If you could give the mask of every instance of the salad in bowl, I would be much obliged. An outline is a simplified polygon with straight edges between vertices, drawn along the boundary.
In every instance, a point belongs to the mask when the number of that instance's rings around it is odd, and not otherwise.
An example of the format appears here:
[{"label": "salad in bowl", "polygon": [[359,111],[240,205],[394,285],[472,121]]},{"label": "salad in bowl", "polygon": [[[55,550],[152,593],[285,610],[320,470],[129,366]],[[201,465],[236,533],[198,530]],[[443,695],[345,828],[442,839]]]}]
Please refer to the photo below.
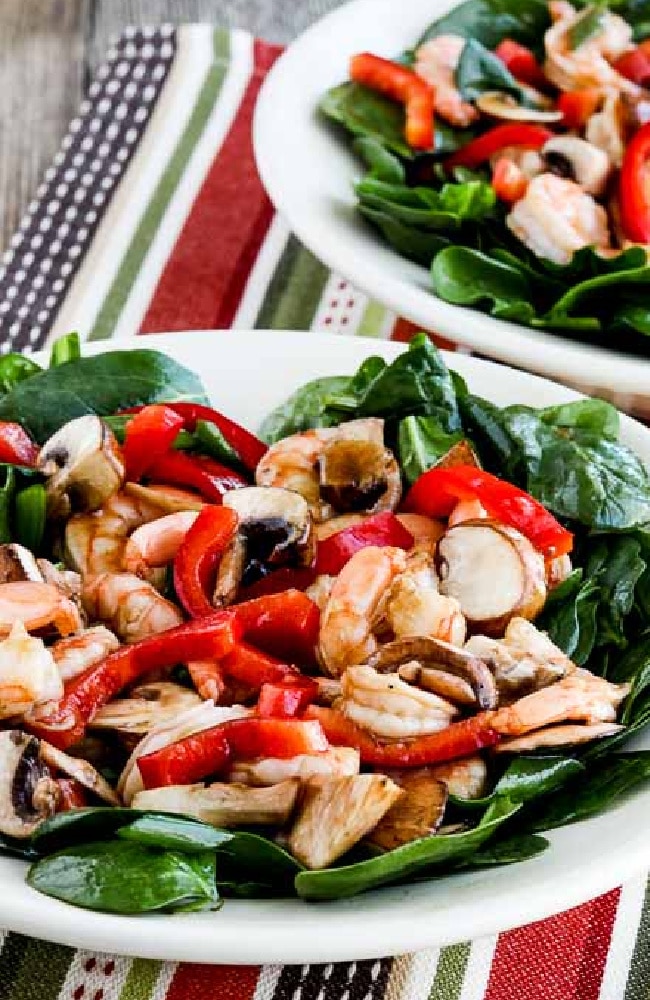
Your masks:
[{"label": "salad in bowl", "polygon": [[157,350],[111,351],[82,359],[74,336],[56,344],[49,369],[12,354],[0,360],[0,450],[3,484],[0,494],[0,851],[29,861],[28,884],[40,892],[86,909],[125,914],[213,909],[228,897],[333,900],[380,887],[528,860],[550,847],[543,831],[592,816],[650,776],[650,752],[625,746],[650,720],[650,478],[641,460],[618,438],[618,412],[607,402],[586,399],[540,409],[519,405],[500,407],[474,394],[422,334],[392,362],[368,357],[353,375],[322,377],[306,384],[270,413],[256,435],[211,406],[196,375]]},{"label": "salad in bowl", "polygon": [[342,131],[367,172],[354,182],[358,212],[397,253],[430,269],[430,290],[445,302],[482,310],[497,318],[634,353],[647,354],[650,220],[650,20],[644,3],[632,1],[572,5],[564,0],[466,0],[425,28],[409,49],[389,59],[360,51],[349,60],[350,78],[323,94],[319,111]]}]

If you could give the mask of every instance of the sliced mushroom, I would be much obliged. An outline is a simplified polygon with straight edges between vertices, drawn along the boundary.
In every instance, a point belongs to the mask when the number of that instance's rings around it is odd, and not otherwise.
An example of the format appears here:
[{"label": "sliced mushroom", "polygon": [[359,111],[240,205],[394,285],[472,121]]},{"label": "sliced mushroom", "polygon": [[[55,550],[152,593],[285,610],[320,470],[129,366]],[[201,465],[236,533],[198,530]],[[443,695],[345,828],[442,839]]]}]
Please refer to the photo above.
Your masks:
[{"label": "sliced mushroom", "polygon": [[[399,672],[403,679],[431,690],[422,680],[428,668],[437,668],[454,677],[460,678],[468,684],[478,705],[482,709],[494,708],[499,700],[493,675],[487,665],[476,656],[440,640],[429,637],[409,637],[384,644],[367,663],[381,673]],[[420,669],[417,680],[411,680],[414,670],[408,670],[406,676],[400,671],[400,667],[415,663]]]},{"label": "sliced mushroom", "polygon": [[586,140],[571,135],[560,135],[548,140],[542,149],[542,153],[547,169],[551,172],[574,181],[586,192],[598,197],[604,193],[611,170],[609,158],[604,151]]},{"label": "sliced mushroom", "polygon": [[118,491],[124,479],[125,471],[121,451],[116,439],[109,427],[97,416],[89,414],[67,423],[42,446],[36,465],[47,478],[48,509],[53,516],[66,516],[71,509],[90,511],[98,510],[108,498]]},{"label": "sliced mushroom", "polygon": [[305,754],[286,759],[274,758],[266,758],[255,761],[239,761],[234,764],[228,776],[229,780],[249,785],[260,786],[276,785],[290,778],[297,778],[302,781],[318,777],[339,777],[358,774],[360,769],[360,754],[354,748],[333,746],[323,753],[315,754]]},{"label": "sliced mushroom", "polygon": [[501,700],[510,700],[552,684],[575,671],[575,664],[548,637],[530,622],[516,616],[508,624],[503,639],[498,640],[482,635],[473,635],[464,648],[488,664],[494,675]]},{"label": "sliced mushroom", "polygon": [[319,676],[314,678],[318,686],[318,691],[317,702],[322,705],[331,705],[341,697],[342,689],[340,680],[333,678]]},{"label": "sliced mushroom", "polygon": [[441,593],[457,598],[469,626],[488,635],[501,636],[509,621],[516,616],[533,620],[543,607],[546,597],[545,570],[543,557],[522,534],[509,526],[490,520],[464,521],[450,528],[438,543],[437,557]]},{"label": "sliced mushroom", "polygon": [[60,800],[60,791],[40,753],[39,740],[18,730],[7,730],[0,733],[0,833],[11,837],[28,838],[42,821],[54,814]]},{"label": "sliced mushroom", "polygon": [[45,582],[54,586],[63,594],[76,602],[80,602],[82,582],[81,574],[75,571],[61,568],[55,565],[47,559],[39,558],[37,561],[37,565],[42,577]]},{"label": "sliced mushroom", "polygon": [[61,771],[68,776],[73,778],[99,798],[111,805],[117,806],[121,805],[121,800],[114,790],[100,773],[86,760],[77,757],[73,757],[54,747],[45,740],[40,740],[40,756],[45,763],[57,771]]},{"label": "sliced mushroom", "polygon": [[143,502],[159,508],[161,514],[173,513],[193,510],[198,511],[202,510],[208,504],[197,495],[175,487],[160,485],[143,486],[135,483],[127,482],[124,486],[124,492]]},{"label": "sliced mushroom", "polygon": [[156,727],[172,722],[188,710],[204,704],[202,700],[195,691],[172,682],[162,681],[142,685],[132,690],[129,697],[113,700],[99,710],[92,721],[91,729],[115,730],[121,733],[144,735]]},{"label": "sliced mushroom", "polygon": [[459,760],[435,765],[430,769],[433,776],[447,786],[449,793],[459,798],[468,799],[476,799],[484,795],[487,787],[487,766],[482,757],[477,755]]},{"label": "sliced mushroom", "polygon": [[376,418],[366,418],[352,421],[339,425],[332,437],[326,440],[319,456],[318,465],[321,498],[336,511],[342,513],[362,512],[369,513],[397,509],[401,496],[401,479],[399,467],[393,454],[384,444],[384,421]]},{"label": "sliced mushroom", "polygon": [[238,516],[238,529],[221,561],[215,589],[214,603],[219,606],[233,601],[240,583],[252,583],[269,568],[285,565],[308,566],[313,562],[316,541],[312,516],[307,502],[298,492],[270,486],[251,486],[229,492],[224,498],[224,505],[235,511]]},{"label": "sliced mushroom", "polygon": [[299,814],[288,838],[289,850],[309,869],[325,868],[345,853],[372,830],[395,803],[404,794],[401,788],[387,776],[379,774],[363,774],[355,776],[313,780],[307,783]]},{"label": "sliced mushroom", "polygon": [[442,670],[430,667],[423,667],[414,660],[398,667],[398,674],[401,679],[423,688],[459,705],[476,706],[475,694],[471,686],[462,678]]},{"label": "sliced mushroom", "polygon": [[495,748],[495,752],[507,752],[514,753],[570,745],[577,745],[613,735],[623,730],[625,726],[615,723],[598,723],[590,725],[568,724],[548,727],[532,732],[525,736],[502,740]]},{"label": "sliced mushroom", "polygon": [[518,102],[513,95],[497,91],[489,91],[480,95],[475,102],[480,111],[495,118],[524,122],[557,122],[563,118],[562,112],[538,107],[528,107]]},{"label": "sliced mushroom", "polygon": [[25,547],[16,543],[0,544],[0,583],[23,581],[43,582],[43,576],[33,554]]},{"label": "sliced mushroom", "polygon": [[268,787],[252,787],[247,785],[218,783],[169,786],[139,792],[132,801],[133,808],[138,809],[180,813],[194,817],[217,827],[236,827],[250,825],[282,826],[287,823],[294,809],[300,784],[298,779],[293,778]]},{"label": "sliced mushroom", "polygon": [[391,850],[413,840],[434,835],[443,822],[448,796],[448,790],[446,784],[436,778],[428,767],[408,771],[390,772],[390,778],[405,792],[382,818],[370,835],[370,842],[384,850]]}]

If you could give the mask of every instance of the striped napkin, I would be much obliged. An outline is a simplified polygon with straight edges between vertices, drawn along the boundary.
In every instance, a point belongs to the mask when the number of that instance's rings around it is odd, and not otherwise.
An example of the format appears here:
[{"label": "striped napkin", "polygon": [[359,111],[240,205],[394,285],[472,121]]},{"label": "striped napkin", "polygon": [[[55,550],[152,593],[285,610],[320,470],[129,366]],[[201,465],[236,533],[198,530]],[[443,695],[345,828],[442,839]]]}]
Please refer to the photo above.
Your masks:
[{"label": "striped napkin", "polygon": [[[288,328],[407,340],[414,328],[325,268],[291,235],[266,198],[256,173],[251,142],[251,117],[261,83],[280,51],[245,34],[198,26],[127,29],[101,66],[1,265],[0,272],[0,346],[33,351],[71,328],[94,340],[165,331],[225,327]],[[242,967],[177,964],[90,953],[0,932],[0,999],[5,1000],[338,1000],[645,1000],[650,996],[650,898],[643,878],[561,915],[502,935],[397,958],[330,965]],[[526,878],[515,867],[511,878]]]}]

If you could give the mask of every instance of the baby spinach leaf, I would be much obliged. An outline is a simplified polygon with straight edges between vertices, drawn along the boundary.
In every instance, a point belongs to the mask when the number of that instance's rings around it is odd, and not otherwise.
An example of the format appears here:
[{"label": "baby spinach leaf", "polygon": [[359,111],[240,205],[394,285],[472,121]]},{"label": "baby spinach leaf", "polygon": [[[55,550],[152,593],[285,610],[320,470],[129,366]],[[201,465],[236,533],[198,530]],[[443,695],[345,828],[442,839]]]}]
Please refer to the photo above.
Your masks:
[{"label": "baby spinach leaf", "polygon": [[471,858],[466,867],[472,869],[522,862],[534,857],[543,852],[550,846],[548,840],[538,834],[515,834],[489,843],[476,852]]},{"label": "baby spinach leaf", "polygon": [[650,779],[650,751],[639,751],[634,753],[614,754],[590,762],[586,773],[581,775],[579,780],[540,803],[523,824],[526,830],[543,831],[587,818],[602,811],[634,787]]},{"label": "baby spinach leaf", "polygon": [[547,5],[543,0],[466,0],[429,26],[420,39],[418,46],[424,42],[439,35],[455,34],[476,39],[488,48],[493,49],[506,37],[514,39],[524,44],[537,48],[541,47],[544,33],[551,23]]},{"label": "baby spinach leaf", "polygon": [[430,266],[431,262],[439,251],[450,245],[449,239],[438,232],[423,230],[403,222],[385,211],[369,207],[361,202],[358,206],[359,213],[375,226],[389,245],[393,247],[400,255],[426,267]]},{"label": "baby spinach leaf", "polygon": [[15,838],[0,834],[0,855],[18,858],[23,860],[30,861],[37,859],[38,855],[33,847],[30,839]]},{"label": "baby spinach leaf", "polygon": [[170,815],[144,814],[126,826],[123,826],[116,831],[118,838],[136,842],[149,847],[156,847],[185,852],[214,850],[233,839],[234,833],[215,828],[198,820],[169,814]]},{"label": "baby spinach leaf", "polygon": [[465,100],[474,101],[484,93],[498,91],[510,94],[522,105],[530,103],[525,91],[506,67],[502,60],[472,36],[466,41],[456,71],[455,82]]},{"label": "baby spinach leaf", "polygon": [[12,525],[14,501],[17,487],[16,469],[9,465],[2,465],[0,469],[0,544],[10,543],[13,539],[13,529]]},{"label": "baby spinach leaf", "polygon": [[470,830],[454,834],[432,836],[414,841],[386,853],[356,863],[335,868],[302,872],[295,878],[295,888],[300,897],[312,900],[336,899],[349,896],[425,872],[432,877],[438,869],[470,861],[472,857],[497,830],[521,808],[521,804],[514,804],[505,798],[499,797],[489,808],[477,826]]},{"label": "baby spinach leaf", "polygon": [[237,829],[229,840],[223,842],[217,850],[218,876],[220,881],[228,882],[231,887],[253,882],[263,889],[265,894],[277,895],[279,891],[283,893],[293,890],[293,884],[296,877],[303,869],[302,865],[291,855],[274,841],[259,834]]},{"label": "baby spinach leaf", "polygon": [[487,305],[493,315],[529,323],[534,316],[534,310],[530,303],[531,289],[526,275],[520,270],[477,250],[461,246],[453,246],[443,250],[436,256],[431,269],[431,277],[434,290],[442,299],[456,305],[475,306]]},{"label": "baby spinach leaf", "polygon": [[339,417],[328,413],[329,400],[332,395],[345,393],[350,381],[349,376],[330,376],[313,380],[300,387],[283,403],[267,415],[259,430],[260,437],[267,443],[271,444],[291,434],[317,426],[326,427],[339,422]]},{"label": "baby spinach leaf", "polygon": [[343,127],[353,135],[371,138],[379,141],[388,149],[406,159],[412,159],[415,154],[404,139],[404,127],[405,121],[403,109],[399,104],[364,86],[353,82],[345,82],[328,91],[321,100],[319,107],[322,114]]},{"label": "baby spinach leaf", "polygon": [[490,795],[480,799],[463,799],[450,795],[450,799],[457,807],[472,811],[489,806],[499,796],[504,797],[515,803],[524,803],[554,791],[570,779],[584,770],[584,765],[577,760],[569,757],[556,755],[535,757],[529,756],[518,756],[514,758],[495,786]]},{"label": "baby spinach leaf", "polygon": [[36,862],[27,874],[27,883],[39,892],[77,906],[102,912],[129,914],[186,909],[214,909],[219,901],[216,885],[215,858],[214,850],[191,854],[151,849],[136,843],[109,841],[74,846]]},{"label": "baby spinach leaf", "polygon": [[359,136],[353,143],[353,148],[355,152],[363,161],[370,172],[370,176],[391,184],[404,184],[406,180],[406,172],[399,158],[391,153],[380,141],[370,136]]},{"label": "baby spinach leaf", "polygon": [[69,846],[91,841],[108,839],[122,827],[133,823],[138,819],[148,817],[162,822],[173,821],[177,818],[173,814],[163,813],[143,812],[127,807],[117,807],[100,806],[77,809],[58,813],[38,826],[32,837],[32,844],[39,854],[47,854]]},{"label": "baby spinach leaf", "polygon": [[437,463],[454,445],[463,439],[463,433],[459,431],[450,433],[443,430],[435,417],[423,416],[409,416],[400,421],[398,428],[398,453],[401,470],[407,482],[411,484],[424,472]]},{"label": "baby spinach leaf", "polygon": [[546,631],[553,642],[561,649],[579,666],[585,665],[595,646],[597,631],[597,616],[600,600],[600,592],[598,586],[588,578],[580,587],[576,595],[571,599],[554,603],[540,615],[539,627]]},{"label": "baby spinach leaf", "polygon": [[646,568],[646,562],[641,557],[641,543],[632,536],[624,535],[604,538],[596,541],[591,549],[585,570],[586,577],[596,581],[600,591],[600,601],[597,617],[597,637],[596,644],[600,646],[610,644],[622,647],[627,645],[624,629],[624,621],[631,611],[634,603],[636,585]]},{"label": "baby spinach leaf", "polygon": [[10,392],[19,383],[41,372],[42,368],[30,358],[26,356],[14,353],[10,353],[0,357],[0,393],[5,394]]},{"label": "baby spinach leaf", "polygon": [[354,187],[361,206],[385,212],[401,222],[426,230],[448,230],[460,228],[464,221],[482,221],[491,215],[496,200],[492,186],[481,180],[475,180],[460,184],[445,184],[440,191],[427,187],[408,187],[402,184],[391,184],[368,175]]},{"label": "baby spinach leaf", "polygon": [[41,548],[46,527],[47,505],[47,499],[45,487],[40,483],[35,483],[17,492],[15,497],[14,506],[14,532],[16,540],[27,548],[33,553],[38,554]]},{"label": "baby spinach leaf", "polygon": [[195,374],[166,355],[153,350],[139,349],[128,351],[112,351],[92,357],[80,358],[39,373],[17,384],[0,402],[0,420],[19,421],[40,444],[68,421],[88,413],[104,415],[138,405],[164,401],[207,402],[201,382]]}]

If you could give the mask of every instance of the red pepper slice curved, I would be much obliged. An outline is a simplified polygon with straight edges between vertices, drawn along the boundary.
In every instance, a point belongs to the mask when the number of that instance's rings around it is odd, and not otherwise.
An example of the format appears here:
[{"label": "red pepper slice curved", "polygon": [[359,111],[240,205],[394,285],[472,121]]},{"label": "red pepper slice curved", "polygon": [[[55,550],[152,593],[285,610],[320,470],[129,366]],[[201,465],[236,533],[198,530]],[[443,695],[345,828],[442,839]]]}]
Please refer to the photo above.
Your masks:
[{"label": "red pepper slice curved", "polygon": [[650,122],[640,128],[627,147],[621,168],[619,186],[619,198],[621,222],[626,237],[631,241],[646,244],[650,244]]},{"label": "red pepper slice curved", "polygon": [[235,606],[230,609],[234,614],[244,639],[286,662],[314,665],[316,661],[315,654],[319,634],[320,612],[316,604],[301,591],[289,590],[284,592],[251,600]]},{"label": "red pepper slice curved", "polygon": [[141,409],[126,426],[123,450],[127,481],[137,482],[156,460],[168,452],[184,422],[182,417],[169,407],[155,404]]},{"label": "red pepper slice curved", "polygon": [[515,528],[527,537],[535,547],[548,558],[554,558],[571,552],[573,544],[573,535],[559,523],[553,515],[529,494],[509,483],[473,466],[458,466],[445,469],[435,467],[421,475],[407,495],[404,506],[405,511],[424,514],[430,517],[447,517],[458,501],[478,499],[490,515]]},{"label": "red pepper slice curved", "polygon": [[147,476],[154,482],[192,488],[197,491],[206,499],[215,504],[220,504],[225,493],[236,488],[249,485],[244,477],[221,464],[205,456],[191,456],[181,451],[171,451],[156,459],[148,469]]},{"label": "red pepper slice curved", "polygon": [[497,160],[493,168],[491,184],[494,191],[498,198],[508,204],[513,204],[525,196],[529,181],[523,171],[510,159],[504,157]]},{"label": "red pepper slice curved", "polygon": [[509,123],[494,127],[479,137],[473,140],[446,159],[444,163],[446,169],[450,170],[458,166],[472,168],[480,166],[494,155],[509,146],[518,146],[531,149],[540,149],[555,133],[539,125],[524,123]]},{"label": "red pepper slice curved", "polygon": [[138,766],[146,788],[156,787],[160,784],[187,784],[198,781],[223,768],[230,756],[243,759],[266,757],[286,759],[305,754],[312,755],[326,751],[329,745],[319,722],[292,719],[245,718],[231,721],[193,735],[138,759]]},{"label": "red pepper slice curved", "polygon": [[246,642],[239,642],[232,651],[220,662],[220,668],[224,676],[231,678],[240,684],[253,689],[259,689],[266,683],[280,683],[289,678],[299,676],[297,668],[260,650]]},{"label": "red pepper slice curved", "polygon": [[213,614],[215,610],[209,595],[223,553],[234,536],[238,522],[237,514],[229,508],[221,506],[204,508],[199,514],[180,546],[174,561],[174,584],[177,595],[186,612],[195,618]]},{"label": "red pepper slice curved", "polygon": [[273,571],[246,587],[240,588],[238,595],[242,601],[246,601],[283,592],[289,589],[294,589],[304,591],[313,583],[316,577],[316,569],[308,567],[292,567],[286,566]]},{"label": "red pepper slice curved", "polygon": [[548,86],[548,81],[538,60],[530,49],[510,38],[506,38],[494,49],[494,54],[500,59],[515,78],[531,86],[544,89]]},{"label": "red pepper slice curved", "polygon": [[369,546],[391,546],[409,550],[414,544],[413,536],[392,512],[382,512],[365,518],[360,524],[350,526],[329,536],[318,544],[315,568],[316,574],[337,575],[353,555],[362,548]]},{"label": "red pepper slice curved", "polygon": [[20,424],[9,422],[0,422],[0,462],[31,467],[35,465],[39,453],[39,449]]},{"label": "red pepper slice curved", "polygon": [[640,86],[644,87],[650,84],[650,52],[646,51],[643,46],[638,46],[621,55],[613,64],[614,68],[618,73]]},{"label": "red pepper slice curved", "polygon": [[569,129],[580,129],[584,127],[589,119],[596,111],[602,99],[602,91],[597,88],[588,88],[581,90],[564,92],[558,97],[557,108],[563,115],[563,125]]},{"label": "red pepper slice curved", "polygon": [[151,671],[180,662],[210,658],[223,659],[234,647],[242,632],[231,610],[224,610],[204,618],[180,625],[135,644],[123,647],[99,663],[92,666],[66,683],[63,698],[50,710],[36,711],[25,723],[29,731],[48,740],[59,749],[65,749],[79,740],[99,709],[123,689]]},{"label": "red pepper slice curved", "polygon": [[257,705],[257,713],[260,717],[279,718],[289,718],[301,715],[310,703],[316,699],[319,689],[318,684],[314,679],[298,674],[295,678],[287,678],[280,683],[264,683],[261,688]]},{"label": "red pepper slice curved", "polygon": [[407,143],[415,149],[430,150],[434,143],[434,90],[427,82],[407,67],[383,58],[365,52],[353,56],[350,63],[350,75],[352,80],[379,92],[404,105],[406,117],[405,136]]},{"label": "red pepper slice curved", "polygon": [[333,746],[348,746],[359,750],[362,763],[382,767],[418,767],[462,758],[474,754],[477,750],[495,745],[501,737],[491,726],[489,713],[483,713],[453,724],[438,732],[409,741],[382,744],[369,733],[335,709],[312,705],[306,710],[305,718],[319,721],[328,740]]}]

